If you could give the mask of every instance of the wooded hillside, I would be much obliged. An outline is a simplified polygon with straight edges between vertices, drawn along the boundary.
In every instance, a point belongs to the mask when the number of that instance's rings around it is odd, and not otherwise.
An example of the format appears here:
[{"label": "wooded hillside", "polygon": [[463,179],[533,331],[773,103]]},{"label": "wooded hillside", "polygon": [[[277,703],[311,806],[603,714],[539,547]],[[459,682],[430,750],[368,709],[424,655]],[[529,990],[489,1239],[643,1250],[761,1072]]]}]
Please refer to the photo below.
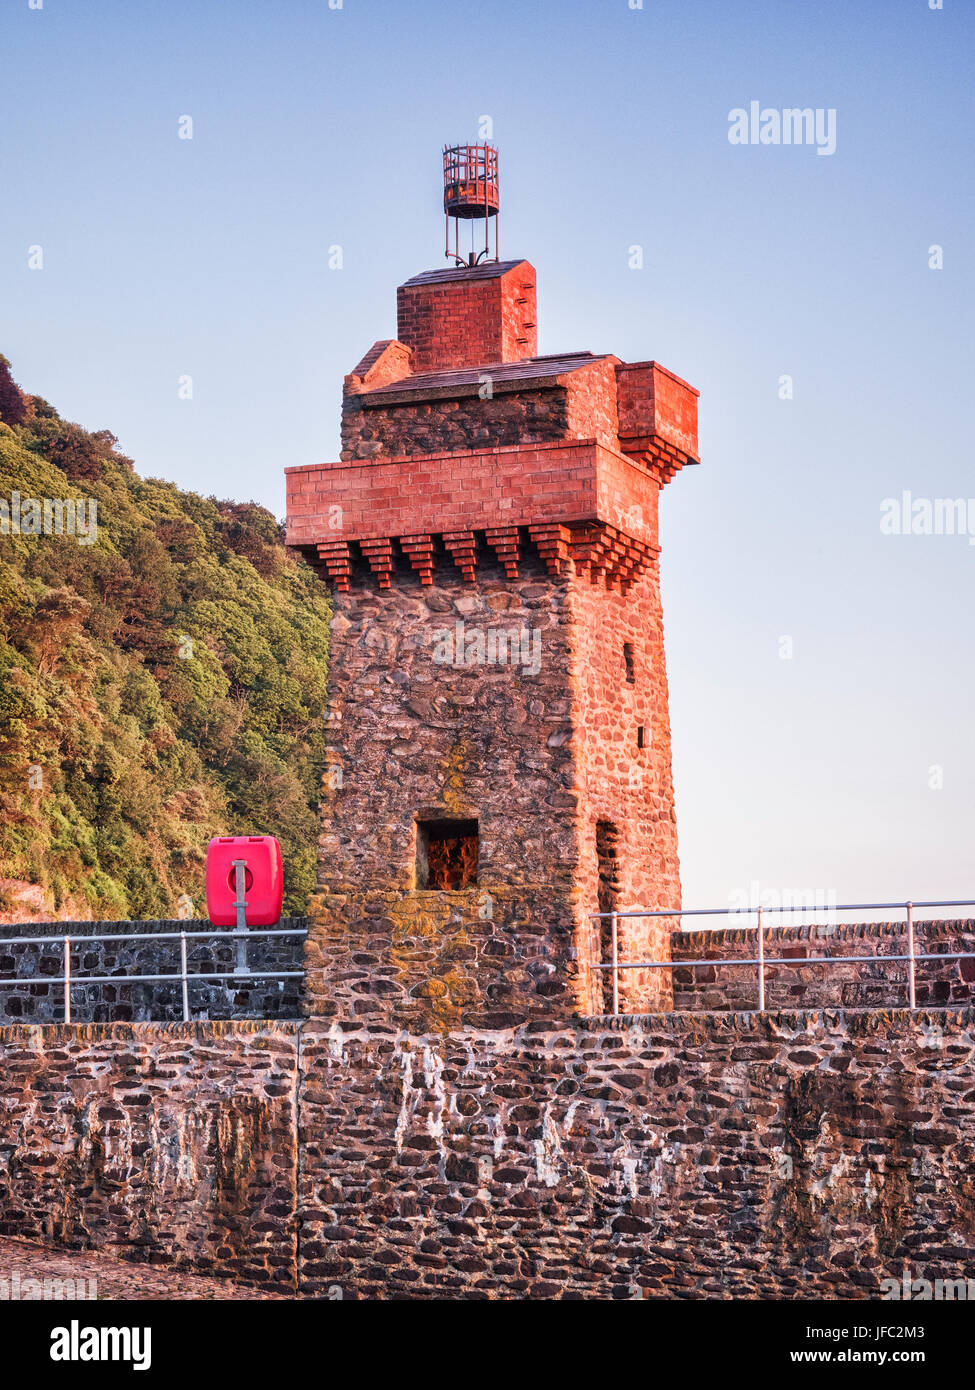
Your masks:
[{"label": "wooded hillside", "polygon": [[[326,588],[310,569],[285,551],[279,522],[260,505],[207,499],[158,479],[141,479],[108,431],[92,433],[62,419],[46,401],[20,392],[0,357],[0,876],[42,885],[57,908],[68,896],[104,919],[174,916],[185,894],[203,916],[203,865],[207,840],[219,833],[274,833],[282,842],[286,871],[285,912],[301,912],[314,882],[319,790],[323,761],[329,605]],[[67,535],[71,498],[84,525]],[[98,527],[85,534],[93,502]]]}]

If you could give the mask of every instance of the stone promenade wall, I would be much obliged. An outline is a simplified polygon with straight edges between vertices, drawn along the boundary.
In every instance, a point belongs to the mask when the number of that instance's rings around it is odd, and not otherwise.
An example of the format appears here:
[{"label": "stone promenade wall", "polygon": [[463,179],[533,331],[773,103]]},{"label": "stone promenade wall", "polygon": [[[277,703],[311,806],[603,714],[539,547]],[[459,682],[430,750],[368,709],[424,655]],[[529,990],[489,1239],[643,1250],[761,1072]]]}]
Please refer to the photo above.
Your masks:
[{"label": "stone promenade wall", "polygon": [[[9,945],[11,939],[69,935],[72,939],[72,1022],[182,1021],[181,980],[126,984],[126,977],[137,974],[178,974],[181,965],[178,940],[127,940],[125,933],[135,931],[155,935],[180,931],[209,933],[209,939],[188,941],[188,970],[194,974],[235,969],[236,945],[225,929],[215,928],[206,920],[153,920],[114,922],[48,922],[0,927],[0,978],[20,977],[23,985],[0,987],[0,1023],[55,1023],[63,1021],[64,993],[62,985],[46,982],[63,974],[62,943]],[[189,1006],[193,1019],[293,1019],[299,1017],[300,978],[281,980],[257,977],[237,980],[190,981]],[[250,969],[303,970],[303,938],[255,938],[247,943],[247,958]],[[117,975],[111,983],[87,984],[85,975]],[[281,929],[305,927],[305,918],[284,918]],[[94,934],[110,938],[103,941],[89,940]]]},{"label": "stone promenade wall", "polygon": [[854,1298],[879,1297],[883,1278],[900,1278],[906,1261],[916,1277],[975,1278],[975,1011],[823,1013],[705,1017],[662,1015],[417,1039],[380,1026],[305,1026],[303,1046],[301,1204],[301,1286],[319,1297],[330,1284],[365,1298]]},{"label": "stone promenade wall", "polygon": [[0,1028],[0,1234],[29,1237],[76,1249],[92,1249],[292,1291],[296,1282],[297,1046],[295,1023],[194,1023]]},{"label": "stone promenade wall", "polygon": [[360,1298],[878,1298],[884,1278],[975,1279],[975,1009],[645,1016],[420,1036],[363,1020],[0,1028],[0,1231],[301,1291],[305,1296]]},{"label": "stone promenade wall", "polygon": [[[851,1008],[895,1008],[907,1002],[907,962],[887,958],[908,953],[906,928],[903,922],[838,925],[810,925],[771,927],[765,933],[766,965],[766,1000],[768,1009]],[[757,966],[710,966],[706,964],[695,969],[673,970],[674,1008],[680,1010],[744,1011],[757,1009]],[[919,1007],[968,1006],[975,1002],[975,959],[920,961],[916,967],[916,997]],[[756,958],[757,932],[735,928],[727,930],[673,933],[670,949],[674,960],[714,961]],[[975,952],[975,920],[917,922],[915,948],[918,953],[936,955],[952,952]],[[795,962],[811,956],[860,957],[856,963],[825,965],[775,965],[775,955]]]}]

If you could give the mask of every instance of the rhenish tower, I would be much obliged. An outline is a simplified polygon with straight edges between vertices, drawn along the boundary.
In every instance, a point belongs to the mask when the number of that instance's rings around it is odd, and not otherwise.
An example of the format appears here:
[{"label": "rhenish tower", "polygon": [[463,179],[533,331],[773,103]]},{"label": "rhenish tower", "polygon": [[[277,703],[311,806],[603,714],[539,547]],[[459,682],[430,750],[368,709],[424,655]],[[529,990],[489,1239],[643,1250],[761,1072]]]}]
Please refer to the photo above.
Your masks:
[{"label": "rhenish tower", "polygon": [[[344,381],[341,461],[287,469],[288,539],[334,588],[329,742],[319,846],[319,884],[306,955],[308,1011],[408,1028],[497,1027],[606,1011],[611,981],[592,965],[608,960],[608,935],[590,913],[680,906],[680,893],[659,576],[658,501],[662,486],[697,457],[697,391],[658,364],[584,351],[537,356],[535,270],[527,261],[497,259],[498,153],[488,145],[449,147],[444,154],[448,268],[418,274],[397,289],[398,337],[376,342]],[[621,1010],[640,1013],[670,1006],[669,970],[620,972]],[[669,923],[621,919],[621,959],[669,960]],[[462,249],[461,222],[485,241],[481,249]]]}]

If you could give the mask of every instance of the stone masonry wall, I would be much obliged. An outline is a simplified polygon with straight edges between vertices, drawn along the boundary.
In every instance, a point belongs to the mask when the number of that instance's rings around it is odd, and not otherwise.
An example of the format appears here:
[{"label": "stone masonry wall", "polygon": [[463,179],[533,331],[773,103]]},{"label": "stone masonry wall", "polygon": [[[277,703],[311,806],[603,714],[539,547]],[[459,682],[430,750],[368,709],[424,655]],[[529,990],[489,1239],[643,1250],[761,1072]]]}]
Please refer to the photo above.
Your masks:
[{"label": "stone masonry wall", "polygon": [[414,404],[400,403],[386,407],[368,405],[368,395],[346,393],[342,415],[342,460],[349,460],[444,453],[463,450],[562,440],[567,435],[568,397],[565,389],[501,392],[482,400],[476,393],[452,400],[419,400]]},{"label": "stone masonry wall", "polygon": [[[815,924],[771,928],[766,931],[766,999],[768,1009],[825,1008],[891,1008],[907,1002],[907,962],[885,959],[908,953],[904,922],[830,925]],[[749,1011],[757,1008],[757,966],[713,966],[703,965],[694,970],[674,968],[674,1007],[681,1010]],[[970,1006],[975,998],[975,959],[919,962],[916,966],[916,996],[919,1007]],[[756,932],[735,928],[719,932],[674,932],[671,951],[674,960],[713,961],[756,958]],[[975,952],[975,921],[917,922],[915,948],[918,954],[943,954],[949,952]],[[832,965],[775,965],[776,954],[798,962],[808,956],[857,956],[861,962]]]},{"label": "stone masonry wall", "polygon": [[[581,855],[578,873],[586,914],[607,909],[599,900],[598,822],[616,827],[616,906],[620,911],[655,910],[681,905],[667,684],[658,570],[657,565],[625,595],[585,583],[572,587],[577,637],[573,648],[578,705],[574,712],[574,741],[580,772]],[[668,960],[672,919],[618,919],[619,958],[633,960]],[[648,1012],[672,1007],[670,972],[662,970],[620,972],[620,1005],[623,1012]],[[596,1014],[608,1011],[611,983],[607,972],[595,972],[582,1012]],[[590,958],[604,962],[609,959],[608,923],[590,924]]]},{"label": "stone masonry wall", "polygon": [[878,1298],[883,1278],[952,1278],[975,1278],[975,1010],[950,1012],[821,1012],[698,1019],[679,1014],[592,1021],[589,1027],[529,1025],[522,1030],[417,1038],[383,1027],[306,1025],[304,1044],[301,1274],[304,1291],[320,1297],[331,1283],[364,1298]]},{"label": "stone masonry wall", "polygon": [[[382,1017],[419,1030],[477,1020],[478,1026],[509,1026],[531,1014],[572,1011],[577,915],[571,900],[572,869],[578,857],[571,741],[570,640],[565,585],[549,581],[539,560],[526,560],[520,580],[511,581],[485,556],[476,590],[449,572],[424,589],[417,580],[378,592],[371,581],[335,597],[328,760],[320,839],[321,891],[310,905],[305,1002],[311,1016]],[[417,819],[475,819],[480,824],[478,887],[449,893],[417,888]],[[528,645],[525,665],[464,664],[468,639],[490,630],[537,633],[538,670]],[[444,636],[460,644],[460,665],[450,664]]]},{"label": "stone masonry wall", "polygon": [[620,448],[615,388],[616,358],[598,358],[587,364],[566,362],[565,373],[536,386],[526,379],[511,380],[499,375],[488,392],[485,384],[491,381],[491,368],[483,368],[476,383],[448,388],[438,385],[376,399],[356,374],[347,378],[343,394],[341,460],[347,461],[417,456],[558,441],[593,440],[618,454]]},{"label": "stone masonry wall", "polygon": [[[619,906],[632,908],[679,901],[660,601],[655,567],[623,596],[576,574],[554,579],[529,555],[512,578],[482,555],[475,586],[443,570],[428,587],[408,573],[383,592],[370,576],[354,578],[351,592],[335,594],[328,759],[320,843],[321,891],[310,907],[306,996],[309,1016],[382,1017],[420,1032],[444,1026],[506,1027],[534,1018],[603,1011],[602,983],[589,964],[605,950],[589,914],[598,910],[596,823],[605,820],[619,829]],[[417,822],[477,820],[480,838],[477,888],[447,893],[424,891],[417,881]],[[622,998],[629,1009],[668,1005],[667,972],[647,972],[649,979],[625,978]],[[627,925],[623,944],[667,958],[670,929]],[[501,664],[483,660],[490,632],[524,634],[527,645]],[[633,645],[634,685],[627,683],[624,645]]]},{"label": "stone masonry wall", "polygon": [[359,1021],[0,1028],[0,1232],[110,1252],[325,1298],[337,1284],[346,1298],[877,1298],[885,1278],[975,1278],[975,1009],[645,1016],[416,1036],[390,1026]]},{"label": "stone masonry wall", "polygon": [[0,1232],[226,1276],[277,1289],[296,1288],[296,1223],[298,1054],[295,1023],[210,1023],[0,1028]]},{"label": "stone masonry wall", "polygon": [[[235,969],[237,944],[228,937],[227,929],[215,928],[206,920],[158,920],[154,921],[33,923],[0,927],[0,978],[21,977],[23,985],[0,988],[0,1023],[54,1023],[63,1021],[64,993],[62,984],[45,982],[63,974],[62,943],[11,945],[9,940],[69,935],[72,939],[72,1022],[182,1021],[179,942],[175,940],[130,940],[124,933],[135,931],[153,935],[178,931],[207,932],[210,939],[187,942],[188,967],[191,974]],[[293,1019],[299,1016],[300,978],[279,980],[258,977],[190,982],[189,999],[193,1019]],[[247,960],[250,970],[300,971],[303,967],[303,938],[255,938],[247,942]],[[175,980],[126,984],[127,975],[174,974]],[[286,918],[280,924],[280,929],[299,929],[307,925],[304,918]],[[86,983],[84,976],[117,975],[111,983]],[[110,938],[103,941],[85,940],[95,934]]]}]

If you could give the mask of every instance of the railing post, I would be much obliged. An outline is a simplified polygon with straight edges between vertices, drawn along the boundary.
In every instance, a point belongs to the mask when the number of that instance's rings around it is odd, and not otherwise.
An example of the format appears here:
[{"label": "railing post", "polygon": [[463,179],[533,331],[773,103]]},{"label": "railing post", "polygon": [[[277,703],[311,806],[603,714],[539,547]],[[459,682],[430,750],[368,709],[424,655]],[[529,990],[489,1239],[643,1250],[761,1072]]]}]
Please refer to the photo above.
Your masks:
[{"label": "railing post", "polygon": [[64,988],[65,992],[64,1003],[64,1022],[69,1025],[71,1021],[71,998],[70,991],[71,987],[70,980],[70,937],[65,934],[64,941]]},{"label": "railing post", "polygon": [[764,933],[762,908],[758,906],[757,913],[758,963],[759,1002],[758,1004],[759,1012],[764,1012],[766,1007],[765,973]]},{"label": "railing post", "polygon": [[180,949],[182,992],[183,1022],[190,1021],[190,1016],[188,990],[187,957],[186,931],[181,929],[180,936]]},{"label": "railing post", "polygon": [[235,872],[235,903],[236,919],[235,934],[237,938],[237,953],[235,974],[247,974],[247,951],[246,940],[243,934],[246,930],[246,885],[245,880],[246,860],[234,860],[233,865]]},{"label": "railing post", "polygon": [[619,975],[618,964],[619,954],[618,931],[618,916],[614,910],[611,917],[611,947],[612,975],[612,1015],[619,1015]]},{"label": "railing post", "polygon": [[907,917],[908,951],[909,958],[908,967],[909,1007],[912,1011],[916,1009],[915,945],[913,914],[913,902],[906,903]]}]

